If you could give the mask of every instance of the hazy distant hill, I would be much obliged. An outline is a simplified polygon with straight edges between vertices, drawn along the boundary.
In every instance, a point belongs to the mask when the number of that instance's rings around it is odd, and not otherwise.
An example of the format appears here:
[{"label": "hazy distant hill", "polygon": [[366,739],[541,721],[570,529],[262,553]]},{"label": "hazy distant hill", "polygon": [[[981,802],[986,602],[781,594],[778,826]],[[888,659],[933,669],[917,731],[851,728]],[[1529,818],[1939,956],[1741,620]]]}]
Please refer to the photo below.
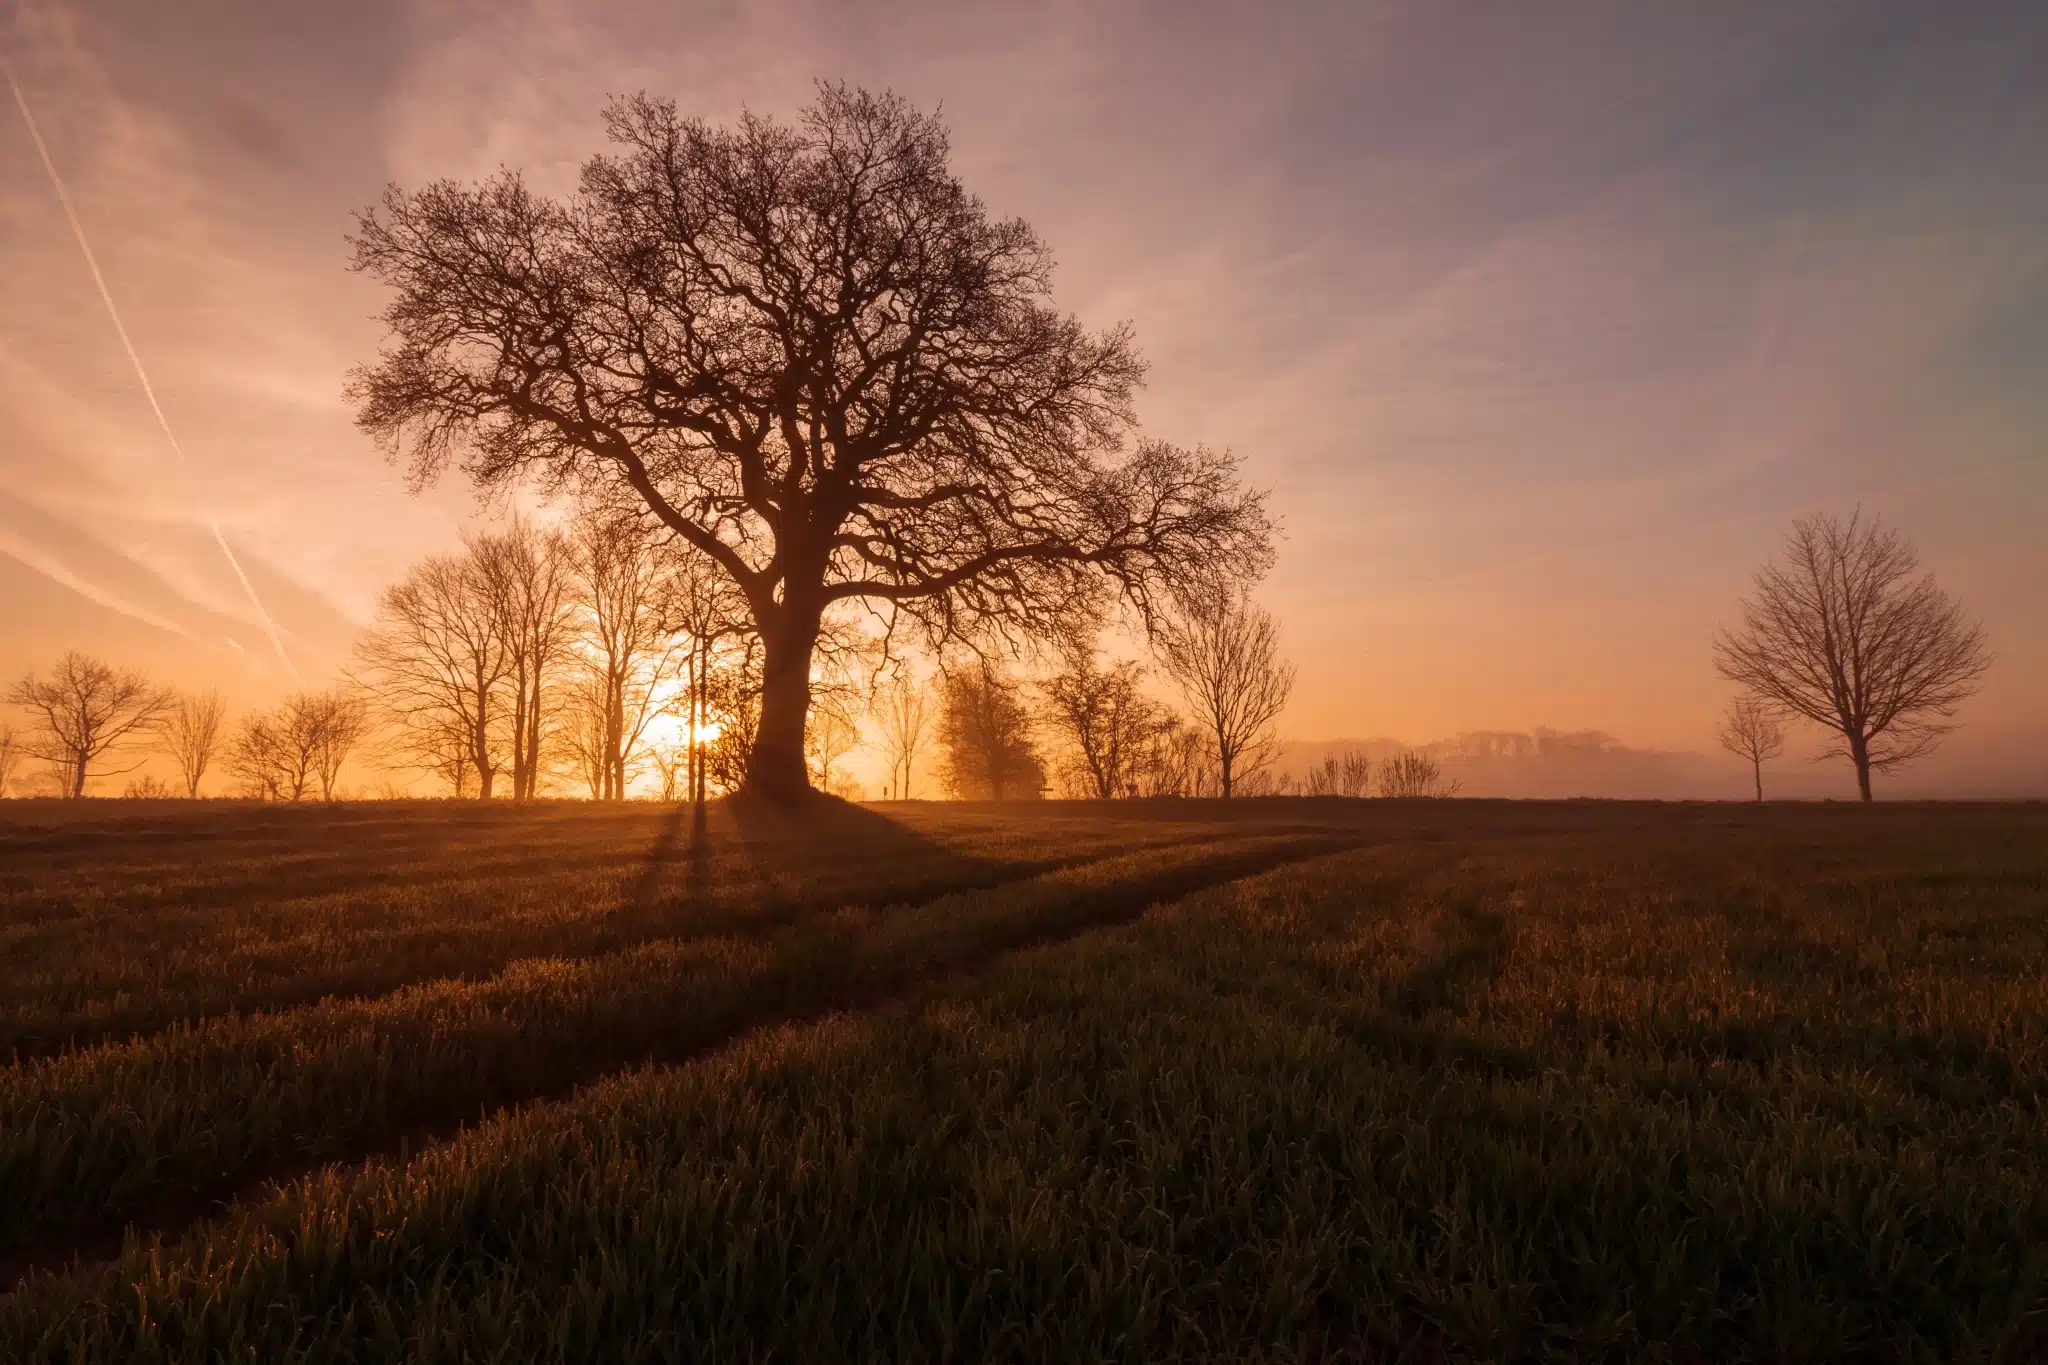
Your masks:
[{"label": "hazy distant hill", "polygon": [[[1376,765],[1406,748],[1420,749],[1441,763],[1447,776],[1461,783],[1461,795],[1526,798],[1743,799],[1751,794],[1749,769],[1741,761],[1720,753],[1633,747],[1603,731],[1564,732],[1540,727],[1531,731],[1471,731],[1452,738],[1412,746],[1390,738],[1283,742],[1277,766],[1279,775],[1298,777],[1330,756],[1363,750]],[[2018,743],[1965,729],[1927,760],[1880,783],[1879,798],[2007,798],[2048,796],[2048,776],[2034,757],[2048,750],[2048,734],[2030,734]],[[1849,767],[1842,760],[1811,761],[1821,746],[1813,732],[1794,732],[1786,755],[1765,765],[1764,781],[1766,797],[1796,799],[1854,799]]]}]

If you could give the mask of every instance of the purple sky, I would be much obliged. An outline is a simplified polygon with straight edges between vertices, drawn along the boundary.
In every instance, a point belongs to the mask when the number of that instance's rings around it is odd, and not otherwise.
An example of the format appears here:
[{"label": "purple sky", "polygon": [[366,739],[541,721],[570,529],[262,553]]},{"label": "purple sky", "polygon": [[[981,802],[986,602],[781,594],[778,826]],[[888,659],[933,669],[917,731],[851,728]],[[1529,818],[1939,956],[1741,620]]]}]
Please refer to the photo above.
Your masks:
[{"label": "purple sky", "polygon": [[1130,319],[1154,368],[1140,413],[1155,435],[1237,449],[1287,525],[1278,568],[1265,590],[1302,672],[1287,733],[1433,738],[1472,728],[1602,727],[1635,744],[1705,749],[1727,689],[1712,674],[1708,640],[1794,515],[1860,504],[1901,527],[1990,630],[1999,661],[1950,749],[1897,791],[2048,791],[2048,7],[2036,3],[1022,4],[455,3],[279,5],[262,0],[29,2],[0,32],[191,465],[176,464],[134,379],[17,114],[0,108],[0,675],[15,676],[70,643],[254,699],[287,684],[205,520],[216,516],[310,677],[330,675],[381,589],[423,552],[449,544],[477,511],[457,483],[414,497],[352,427],[340,376],[377,346],[375,289],[343,271],[348,216],[384,186],[516,166],[557,188],[598,145],[604,97],[645,87],[709,117],[793,111],[820,77],[884,86],[945,111],[963,177],[997,212],[1028,217],[1059,254],[1059,300],[1093,325]]}]

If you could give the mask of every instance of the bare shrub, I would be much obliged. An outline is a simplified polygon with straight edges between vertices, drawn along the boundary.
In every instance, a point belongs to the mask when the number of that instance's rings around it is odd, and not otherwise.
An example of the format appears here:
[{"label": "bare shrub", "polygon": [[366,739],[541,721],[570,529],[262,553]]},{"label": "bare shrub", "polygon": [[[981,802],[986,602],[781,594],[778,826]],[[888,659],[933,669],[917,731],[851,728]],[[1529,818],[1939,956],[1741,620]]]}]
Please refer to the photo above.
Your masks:
[{"label": "bare shrub", "polygon": [[1422,752],[1409,750],[1384,761],[1379,765],[1378,790],[1380,796],[1388,798],[1439,798],[1455,796],[1462,787],[1458,781],[1445,778],[1440,763]]}]

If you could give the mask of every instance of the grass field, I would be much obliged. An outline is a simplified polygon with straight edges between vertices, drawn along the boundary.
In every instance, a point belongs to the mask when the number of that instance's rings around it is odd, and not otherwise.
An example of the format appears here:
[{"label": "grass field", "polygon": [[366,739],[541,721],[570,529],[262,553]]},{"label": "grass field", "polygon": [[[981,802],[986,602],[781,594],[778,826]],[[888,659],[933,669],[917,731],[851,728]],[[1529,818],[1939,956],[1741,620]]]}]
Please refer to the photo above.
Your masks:
[{"label": "grass field", "polygon": [[0,1360],[2001,1360],[2048,1358],[2048,807],[1716,806],[1284,800],[1223,804],[829,807],[800,818],[718,805],[703,824],[659,806],[0,804]]}]

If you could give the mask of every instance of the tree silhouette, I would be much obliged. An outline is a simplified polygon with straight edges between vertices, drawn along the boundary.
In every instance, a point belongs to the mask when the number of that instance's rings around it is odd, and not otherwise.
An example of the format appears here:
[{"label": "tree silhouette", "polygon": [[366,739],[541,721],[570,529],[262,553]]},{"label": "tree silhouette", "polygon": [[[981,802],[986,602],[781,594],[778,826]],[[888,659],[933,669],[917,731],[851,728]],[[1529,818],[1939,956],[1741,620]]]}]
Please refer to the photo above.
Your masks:
[{"label": "tree silhouette", "polygon": [[1742,627],[1716,637],[1715,652],[1720,674],[1759,698],[1842,736],[1822,757],[1846,755],[1854,765],[1861,800],[1872,800],[1871,773],[1889,771],[1928,753],[1954,728],[1950,722],[1962,702],[1973,695],[1991,660],[1983,632],[1919,567],[1917,553],[1898,533],[1855,514],[1845,521],[1820,514],[1796,521],[1780,560],[1757,573],[1753,595],[1741,603]]},{"label": "tree silhouette", "polygon": [[461,555],[430,555],[381,596],[376,624],[357,646],[364,683],[386,717],[397,725],[399,745],[417,765],[442,773],[459,796],[474,775],[478,799],[490,800],[503,756],[502,691],[509,669],[506,623],[472,547]]},{"label": "tree silhouette", "polygon": [[1046,725],[1064,742],[1067,753],[1063,783],[1067,793],[1103,799],[1130,798],[1143,791],[1148,768],[1158,759],[1163,738],[1176,718],[1143,691],[1144,672],[1136,660],[1104,665],[1097,661],[1092,644],[1084,641],[1067,648],[1061,667],[1040,685]]},{"label": "tree silhouette", "polygon": [[1753,696],[1745,695],[1734,699],[1717,737],[1723,748],[1752,764],[1756,802],[1762,802],[1761,763],[1784,752],[1784,734],[1776,712],[1769,704]]},{"label": "tree silhouette", "polygon": [[1004,800],[1041,796],[1046,774],[1032,739],[1031,717],[1020,696],[1017,685],[986,659],[978,659],[944,673],[939,737],[944,756],[940,778],[955,798]]},{"label": "tree silhouette", "polygon": [[180,770],[188,798],[197,798],[199,786],[219,748],[225,717],[225,705],[216,689],[180,698],[164,725],[164,742]]},{"label": "tree silhouette", "polygon": [[501,718],[507,718],[513,798],[520,801],[535,798],[559,721],[557,698],[563,674],[573,658],[575,615],[571,598],[574,577],[572,545],[560,530],[539,527],[523,517],[514,517],[502,530],[477,537],[470,546],[481,590],[487,595],[504,656],[503,684],[510,692],[509,702],[496,708]]},{"label": "tree silhouette", "polygon": [[1228,589],[1188,595],[1160,628],[1154,644],[1164,669],[1180,689],[1198,727],[1208,736],[1223,797],[1232,797],[1240,783],[1269,767],[1274,753],[1273,726],[1290,696],[1295,674],[1293,666],[1277,657],[1277,629],[1270,614],[1250,602],[1240,591]]},{"label": "tree silhouette", "polygon": [[912,800],[916,762],[925,742],[929,716],[928,683],[900,670],[881,690],[872,707],[880,728],[890,773],[888,783],[897,800]]},{"label": "tree silhouette", "polygon": [[511,171],[474,187],[441,182],[411,193],[394,189],[357,223],[353,265],[392,286],[387,349],[349,380],[359,421],[425,482],[454,460],[483,486],[535,477],[550,488],[595,485],[634,496],[691,548],[715,561],[743,595],[763,647],[763,694],[747,784],[772,797],[802,793],[812,656],[824,617],[839,603],[858,602],[922,628],[934,644],[983,628],[1034,631],[1111,590],[1146,612],[1158,590],[1217,564],[1255,575],[1271,555],[1263,496],[1241,489],[1231,457],[1129,438],[1141,362],[1126,328],[1091,334],[1050,305],[1051,254],[1023,221],[993,218],[952,173],[944,126],[897,98],[827,84],[793,126],[750,115],[728,128],[680,117],[673,103],[642,96],[613,104],[605,122],[618,154],[591,159],[571,200],[537,196]]},{"label": "tree silhouette", "polygon": [[6,798],[15,768],[22,753],[15,730],[11,724],[0,722],[0,798]]},{"label": "tree silhouette", "polygon": [[48,677],[29,675],[11,687],[6,699],[30,712],[35,726],[22,745],[23,752],[57,768],[64,793],[72,798],[82,797],[94,766],[107,756],[155,737],[176,698],[170,689],[153,685],[138,671],[118,670],[99,660],[76,651],[66,651]]}]

